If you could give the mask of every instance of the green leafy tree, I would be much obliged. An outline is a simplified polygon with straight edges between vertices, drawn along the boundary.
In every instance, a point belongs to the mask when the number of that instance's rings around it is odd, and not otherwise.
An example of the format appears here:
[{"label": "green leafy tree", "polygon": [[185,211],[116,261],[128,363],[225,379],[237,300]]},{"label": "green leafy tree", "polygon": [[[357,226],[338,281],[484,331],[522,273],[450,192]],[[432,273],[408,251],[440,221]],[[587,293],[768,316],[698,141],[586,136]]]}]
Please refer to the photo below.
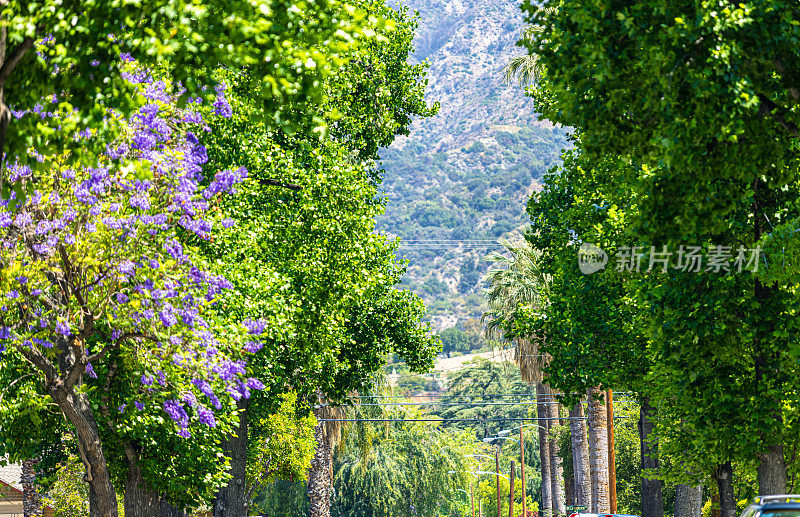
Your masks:
[{"label": "green leafy tree", "polygon": [[[794,196],[785,197],[787,189],[794,190],[798,169],[798,95],[795,69],[785,64],[798,61],[798,12],[795,6],[778,1],[748,2],[718,12],[716,6],[686,2],[640,1],[630,5],[591,6],[579,1],[559,1],[548,11],[529,3],[524,6],[530,22],[544,29],[527,43],[547,73],[537,92],[544,117],[580,130],[582,152],[598,159],[607,154],[629,158],[640,181],[631,184],[643,197],[641,235],[661,244],[674,244],[687,237],[703,244],[714,238],[724,245],[733,241],[749,249],[759,244],[769,249],[794,250],[798,217],[793,212]],[[756,430],[760,494],[785,493],[786,477],[783,446],[783,395],[791,388],[798,348],[786,337],[794,331],[784,315],[794,310],[792,279],[797,265],[773,262],[750,279],[749,295],[740,299],[748,306],[752,377],[757,379],[752,399],[738,398],[735,407],[758,399],[747,425]],[[684,306],[684,317],[693,317]]]},{"label": "green leafy tree", "polygon": [[[45,143],[38,117],[19,117],[20,113],[33,108],[44,99],[58,93],[65,110],[77,109],[81,125],[104,126],[102,105],[128,110],[135,109],[135,94],[119,72],[120,55],[126,53],[146,67],[168,62],[173,81],[179,81],[193,94],[211,98],[203,89],[205,72],[220,66],[251,70],[249,91],[263,106],[262,117],[279,126],[291,126],[298,120],[286,108],[288,104],[311,105],[318,102],[322,93],[322,79],[340,64],[337,54],[346,49],[357,33],[354,23],[360,17],[335,0],[312,3],[262,0],[256,2],[172,1],[45,2],[38,4],[15,0],[2,4],[0,15],[4,29],[0,41],[0,154],[24,158],[27,146]],[[47,145],[75,147],[72,141],[73,125],[66,125],[58,134],[47,139]],[[110,69],[115,72],[102,79]]]}]

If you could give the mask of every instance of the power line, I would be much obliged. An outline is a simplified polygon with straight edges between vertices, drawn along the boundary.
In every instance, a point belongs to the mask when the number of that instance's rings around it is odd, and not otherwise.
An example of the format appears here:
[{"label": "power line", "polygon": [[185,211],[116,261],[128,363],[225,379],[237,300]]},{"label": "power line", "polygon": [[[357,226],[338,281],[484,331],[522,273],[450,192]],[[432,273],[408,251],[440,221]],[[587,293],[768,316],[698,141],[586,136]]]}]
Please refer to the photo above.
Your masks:
[{"label": "power line", "polygon": [[[576,417],[554,418],[531,418],[516,417],[512,418],[498,418],[476,419],[453,418],[447,419],[382,419],[378,418],[370,419],[318,419],[317,422],[479,422],[502,421],[528,421],[551,420],[588,420],[587,417],[580,418]],[[615,416],[613,420],[622,419],[626,419],[629,417],[619,416]]]}]

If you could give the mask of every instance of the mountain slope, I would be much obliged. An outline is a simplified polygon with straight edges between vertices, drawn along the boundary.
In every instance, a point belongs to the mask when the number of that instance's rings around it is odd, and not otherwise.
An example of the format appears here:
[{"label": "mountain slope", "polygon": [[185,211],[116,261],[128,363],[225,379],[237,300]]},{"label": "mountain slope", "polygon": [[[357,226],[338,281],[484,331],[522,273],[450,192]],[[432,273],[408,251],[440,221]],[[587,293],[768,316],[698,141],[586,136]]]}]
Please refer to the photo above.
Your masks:
[{"label": "mountain slope", "polygon": [[528,223],[524,205],[544,172],[559,160],[560,150],[568,146],[564,130],[537,119],[533,103],[517,84],[503,84],[501,72],[511,57],[523,51],[515,45],[523,19],[516,2],[496,0],[466,0],[462,1],[408,0],[405,4],[421,13],[414,59],[430,61],[428,99],[442,104],[438,115],[415,123],[409,136],[400,138],[381,154],[385,175],[386,214],[377,222],[380,231],[402,237],[401,255],[410,260],[404,284],[424,298],[437,329],[453,326],[457,321],[479,317],[482,312],[479,280],[487,265],[484,256],[498,245],[496,241]]}]

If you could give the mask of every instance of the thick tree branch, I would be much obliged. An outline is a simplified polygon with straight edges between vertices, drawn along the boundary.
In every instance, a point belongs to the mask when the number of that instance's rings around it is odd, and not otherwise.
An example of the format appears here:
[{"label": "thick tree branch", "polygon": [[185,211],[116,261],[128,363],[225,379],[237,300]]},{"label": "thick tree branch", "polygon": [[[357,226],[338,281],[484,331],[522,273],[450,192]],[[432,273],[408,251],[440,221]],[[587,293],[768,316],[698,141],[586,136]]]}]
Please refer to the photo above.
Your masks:
[{"label": "thick tree branch", "polygon": [[269,179],[260,179],[258,180],[262,185],[275,186],[285,188],[295,191],[300,191],[304,188],[300,185],[288,183],[284,183],[277,180]]},{"label": "thick tree branch", "polygon": [[764,116],[768,114],[773,117],[786,131],[796,138],[800,138],[800,127],[793,122],[787,120],[781,112],[784,108],[778,105],[766,96],[766,95],[759,93],[758,97],[762,104],[759,115]]},{"label": "thick tree branch", "polygon": [[4,87],[7,81],[14,69],[27,52],[33,47],[34,39],[30,37],[23,40],[10,54],[5,60],[0,68],[0,88]]}]

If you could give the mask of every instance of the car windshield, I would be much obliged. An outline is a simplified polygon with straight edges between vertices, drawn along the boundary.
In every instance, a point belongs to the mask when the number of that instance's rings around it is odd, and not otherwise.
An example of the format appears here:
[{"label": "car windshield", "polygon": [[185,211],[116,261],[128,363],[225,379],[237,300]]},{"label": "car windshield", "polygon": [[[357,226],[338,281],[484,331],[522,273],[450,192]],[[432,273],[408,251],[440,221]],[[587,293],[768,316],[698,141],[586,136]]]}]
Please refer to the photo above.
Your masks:
[{"label": "car windshield", "polygon": [[779,509],[781,510],[776,510],[762,511],[761,516],[759,517],[800,517],[800,509]]}]

